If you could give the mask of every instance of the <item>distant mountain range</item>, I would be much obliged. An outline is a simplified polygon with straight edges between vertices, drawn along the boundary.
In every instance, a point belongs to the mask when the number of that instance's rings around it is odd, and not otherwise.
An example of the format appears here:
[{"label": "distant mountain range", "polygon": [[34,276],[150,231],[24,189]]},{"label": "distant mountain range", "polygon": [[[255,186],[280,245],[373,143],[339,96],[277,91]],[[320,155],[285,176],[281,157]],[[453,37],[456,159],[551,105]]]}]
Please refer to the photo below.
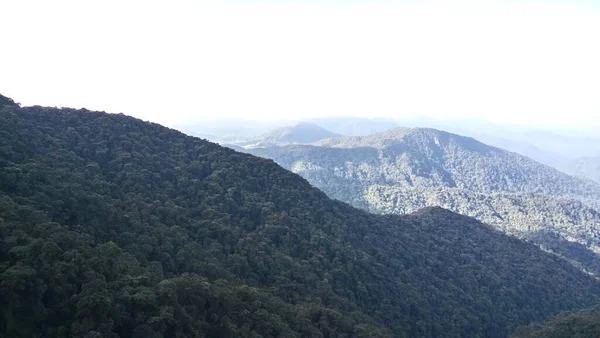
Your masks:
[{"label": "distant mountain range", "polygon": [[538,128],[519,125],[509,125],[495,124],[490,122],[470,119],[456,120],[439,120],[428,118],[405,118],[395,121],[400,125],[412,127],[429,127],[471,137],[490,145],[515,152],[569,173],[570,162],[581,157],[595,157],[600,156],[600,138],[597,133],[565,130],[543,130]]},{"label": "distant mountain range", "polygon": [[263,134],[268,133],[277,128],[289,126],[298,123],[297,121],[282,120],[278,121],[262,121],[248,120],[233,119],[229,120],[216,120],[193,122],[176,126],[177,129],[189,135],[199,137],[220,143],[228,143],[233,144],[239,142],[244,142],[251,138],[256,137]]},{"label": "distant mountain range", "polygon": [[242,146],[249,144],[259,144],[263,146],[281,145],[293,143],[300,144],[311,144],[317,137],[289,142],[261,143],[260,139],[265,137],[276,128],[291,128],[297,124],[310,123],[318,126],[332,133],[347,136],[363,136],[381,132],[402,126],[421,128],[432,128],[474,138],[486,144],[517,153],[570,174],[582,176],[575,171],[573,162],[581,158],[600,157],[600,138],[589,132],[583,134],[565,130],[561,131],[549,131],[524,126],[495,124],[490,122],[471,119],[455,120],[443,120],[421,117],[391,119],[379,118],[343,117],[328,117],[297,121],[286,120],[272,121],[230,120],[192,123],[177,128],[191,135],[198,136],[222,144]]},{"label": "distant mountain range", "polygon": [[273,159],[282,166],[301,175],[332,197],[373,212],[405,214],[429,206],[439,206],[477,218],[503,231],[535,242],[539,245],[562,255],[587,271],[600,275],[600,262],[596,253],[600,253],[600,214],[597,210],[600,203],[600,184],[576,178],[518,154],[484,144],[474,139],[433,129],[415,128],[396,128],[372,135],[324,139],[311,145],[300,145],[246,150],[254,154]]},{"label": "distant mountain range", "polygon": [[373,119],[356,117],[337,117],[335,118],[320,118],[298,121],[289,120],[269,121],[237,120],[222,120],[193,123],[177,126],[177,129],[194,136],[202,137],[221,144],[233,144],[237,145],[261,142],[290,143],[297,143],[301,144],[310,143],[327,137],[342,136],[366,135],[397,127],[397,123],[392,120],[377,118]]},{"label": "distant mountain range", "polygon": [[235,145],[243,147],[264,147],[280,145],[297,144],[309,144],[321,140],[334,137],[341,137],[342,135],[334,133],[321,127],[313,123],[303,122],[290,126],[281,127],[267,133],[236,142]]}]

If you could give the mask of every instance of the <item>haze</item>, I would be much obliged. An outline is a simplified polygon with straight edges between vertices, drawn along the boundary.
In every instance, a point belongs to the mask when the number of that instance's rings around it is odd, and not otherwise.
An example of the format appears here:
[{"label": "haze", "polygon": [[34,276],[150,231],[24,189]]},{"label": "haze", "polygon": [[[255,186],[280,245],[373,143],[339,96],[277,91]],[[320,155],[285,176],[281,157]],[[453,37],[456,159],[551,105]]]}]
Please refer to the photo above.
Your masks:
[{"label": "haze", "polygon": [[0,26],[3,36],[1,92],[25,104],[78,107],[124,113],[168,125],[221,118],[272,119],[304,119],[322,116],[354,116],[399,118],[413,116],[447,119],[479,119],[501,123],[532,125],[537,127],[586,129],[600,126],[600,43],[600,10],[593,3],[558,1],[547,4],[540,2],[454,2],[377,2],[355,1],[345,5],[341,2],[288,2],[224,1],[132,2],[103,1],[92,4],[75,1],[15,1],[3,3]]}]

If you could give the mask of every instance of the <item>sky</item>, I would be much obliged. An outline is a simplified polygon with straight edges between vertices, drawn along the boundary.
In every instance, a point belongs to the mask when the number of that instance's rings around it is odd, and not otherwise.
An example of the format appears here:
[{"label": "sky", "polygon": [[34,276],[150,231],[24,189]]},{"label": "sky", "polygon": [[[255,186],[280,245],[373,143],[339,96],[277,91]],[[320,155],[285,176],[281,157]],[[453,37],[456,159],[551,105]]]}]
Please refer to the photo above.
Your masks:
[{"label": "sky", "polygon": [[171,126],[200,120],[241,118],[262,120],[312,118],[322,116],[350,116],[400,118],[411,116],[424,116],[442,119],[480,119],[500,123],[583,129],[600,127],[600,1],[326,1],[110,1],[19,1],[2,1],[0,93],[24,104],[93,109],[126,114]]}]

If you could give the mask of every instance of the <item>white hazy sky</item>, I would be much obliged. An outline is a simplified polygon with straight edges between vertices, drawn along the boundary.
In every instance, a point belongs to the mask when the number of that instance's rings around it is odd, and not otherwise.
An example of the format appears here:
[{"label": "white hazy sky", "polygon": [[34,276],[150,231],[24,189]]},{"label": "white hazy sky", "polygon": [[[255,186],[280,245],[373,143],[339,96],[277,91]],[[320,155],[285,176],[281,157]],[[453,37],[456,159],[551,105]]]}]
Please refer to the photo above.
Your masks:
[{"label": "white hazy sky", "polygon": [[293,119],[321,116],[354,115],[373,117],[397,117],[421,115],[439,118],[479,118],[497,122],[576,127],[600,126],[600,1],[225,1],[1,1],[0,8],[0,63],[0,92],[25,105],[69,106],[123,113],[169,125],[207,118]]}]

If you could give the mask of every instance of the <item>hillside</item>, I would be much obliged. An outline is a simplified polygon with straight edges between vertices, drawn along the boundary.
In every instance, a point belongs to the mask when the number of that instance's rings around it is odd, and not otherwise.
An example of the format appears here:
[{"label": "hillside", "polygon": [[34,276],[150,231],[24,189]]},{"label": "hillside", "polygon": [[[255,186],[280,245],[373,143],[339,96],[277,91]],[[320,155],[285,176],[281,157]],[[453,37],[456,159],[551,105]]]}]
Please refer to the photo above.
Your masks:
[{"label": "hillside", "polygon": [[0,105],[0,282],[0,336],[11,337],[466,337],[504,337],[519,326],[546,319],[559,312],[590,306],[600,300],[599,283],[556,256],[543,252],[533,245],[506,236],[477,221],[435,207],[407,216],[376,216],[330,199],[303,179],[270,161],[244,154],[166,128],[129,117],[81,110]]},{"label": "hillside", "polygon": [[329,171],[336,165],[337,176],[347,177],[356,176],[358,181],[379,182],[392,182],[396,185],[418,187],[443,187],[464,189],[481,193],[507,192],[512,193],[535,193],[576,198],[596,202],[600,199],[600,185],[580,180],[520,155],[483,144],[473,139],[432,129],[406,128],[398,128],[368,136],[346,137],[323,140],[311,146],[282,147],[256,151],[255,153],[268,156],[288,167],[301,162],[312,163]]},{"label": "hillside", "polygon": [[583,157],[570,161],[566,169],[566,171],[575,176],[594,181],[600,184],[600,157]]},{"label": "hillside", "polygon": [[[251,150],[253,154],[273,159],[282,166],[300,174],[331,197],[373,212],[401,214],[414,211],[426,206],[441,206],[491,224],[502,231],[535,240],[539,245],[558,237],[584,246],[593,252],[600,252],[600,215],[597,211],[600,199],[600,185],[572,177],[552,168],[517,154],[483,144],[473,139],[432,129],[398,128],[372,135],[331,139],[318,142],[313,146],[277,147]],[[571,252],[568,259],[580,261],[590,271],[600,274],[598,256],[589,252],[575,255],[570,246],[558,252]],[[596,257],[590,266],[589,257]]]},{"label": "hillside", "polygon": [[566,258],[577,266],[596,275],[600,275],[600,212],[577,200],[536,194],[482,194],[460,189],[444,188],[435,189],[405,188],[374,185],[366,189],[365,194],[368,210],[379,213],[407,214],[428,206],[438,206],[452,210],[463,215],[471,216],[508,234],[527,239]]},{"label": "hillside", "polygon": [[545,323],[537,323],[525,328],[520,328],[513,338],[596,338],[600,337],[600,307],[596,307],[591,309],[588,309],[573,313],[562,314]]}]

